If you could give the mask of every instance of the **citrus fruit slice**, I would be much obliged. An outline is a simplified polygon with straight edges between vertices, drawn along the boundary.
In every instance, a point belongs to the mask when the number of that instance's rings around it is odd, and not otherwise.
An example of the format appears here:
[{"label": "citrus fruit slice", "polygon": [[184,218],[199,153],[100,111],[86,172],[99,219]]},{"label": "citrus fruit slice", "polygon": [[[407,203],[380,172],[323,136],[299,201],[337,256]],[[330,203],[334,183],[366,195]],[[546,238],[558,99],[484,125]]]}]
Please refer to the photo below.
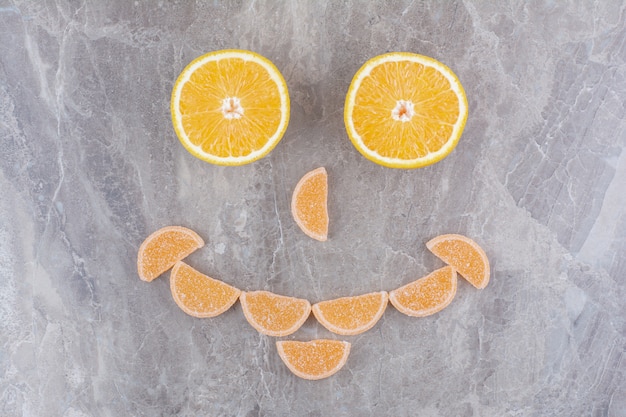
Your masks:
[{"label": "citrus fruit slice", "polygon": [[179,139],[186,149],[195,156],[208,162],[220,165],[242,165],[260,159],[271,151],[281,139],[288,125],[290,108],[287,86],[281,73],[269,60],[254,52],[239,50],[221,50],[208,53],[192,61],[180,74],[174,86],[171,99],[171,112],[174,129]]},{"label": "citrus fruit slice", "polygon": [[200,236],[195,232],[189,229],[179,226],[167,226],[156,231],[146,238],[139,248],[137,264],[139,277],[143,280],[148,282],[153,280],[169,269],[178,261],[183,259],[197,249],[204,246],[204,242]]},{"label": "citrus fruit slice", "polygon": [[314,380],[322,379],[333,375],[343,367],[347,360],[351,346],[350,342],[323,339],[320,339],[307,342],[295,341],[277,341],[276,345],[279,355],[288,368],[297,376],[305,379]]},{"label": "citrus fruit slice", "polygon": [[393,168],[416,168],[433,164],[448,155],[457,144],[466,123],[468,106],[464,90],[456,75],[445,65],[432,58],[412,53],[394,52],[375,57],[366,62],[355,75],[347,93],[344,110],[344,119],[347,133],[353,144],[365,157],[376,163]]},{"label": "citrus fruit slice", "polygon": [[468,237],[456,234],[446,234],[434,238],[426,243],[427,248],[434,254],[446,263],[455,268],[460,275],[476,288],[481,289],[486,287],[490,278],[490,267],[488,259],[484,251],[478,244]]},{"label": "citrus fruit slice", "polygon": [[240,301],[246,320],[259,332],[266,335],[279,337],[291,334],[298,330],[310,315],[311,306],[308,300],[279,295],[266,291],[253,291],[251,292],[242,292],[240,296]]},{"label": "citrus fruit slice", "polygon": [[327,196],[328,192],[327,173],[324,167],[320,167],[304,175],[297,184],[294,190],[292,197],[291,211],[294,219],[302,231],[311,238],[321,241],[327,241],[329,219],[327,208]]},{"label": "citrus fruit slice", "polygon": [[344,335],[356,335],[364,332],[372,328],[382,316],[386,308],[388,301],[388,292],[382,291],[351,297],[346,297],[324,301],[317,303],[312,306],[312,311],[317,320],[328,330],[337,334]]},{"label": "citrus fruit slice", "polygon": [[404,286],[390,292],[389,295],[389,300],[396,309],[407,315],[417,317],[424,317],[438,312],[448,306],[455,296],[457,287],[457,276],[454,268],[447,266],[433,272],[426,276]]},{"label": "citrus fruit slice", "polygon": [[230,308],[238,299],[241,292],[240,290],[223,282],[209,277],[203,274],[181,261],[178,261],[173,268],[170,277],[170,286],[172,295],[177,305],[186,313],[194,317],[205,318],[218,316]]}]

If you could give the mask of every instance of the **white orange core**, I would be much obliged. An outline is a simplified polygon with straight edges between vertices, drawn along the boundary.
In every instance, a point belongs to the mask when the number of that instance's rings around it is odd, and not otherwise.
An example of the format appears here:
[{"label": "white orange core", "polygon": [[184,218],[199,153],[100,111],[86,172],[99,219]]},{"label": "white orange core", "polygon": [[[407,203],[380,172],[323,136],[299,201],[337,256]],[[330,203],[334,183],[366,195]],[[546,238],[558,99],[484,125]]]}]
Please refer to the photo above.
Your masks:
[{"label": "white orange core", "polygon": [[406,122],[410,121],[415,114],[414,105],[411,101],[402,100],[398,100],[394,108],[391,113],[393,119],[397,121]]},{"label": "white orange core", "polygon": [[241,105],[240,100],[236,97],[229,97],[222,100],[222,104],[221,109],[222,113],[226,119],[239,119],[244,115],[244,110]]}]

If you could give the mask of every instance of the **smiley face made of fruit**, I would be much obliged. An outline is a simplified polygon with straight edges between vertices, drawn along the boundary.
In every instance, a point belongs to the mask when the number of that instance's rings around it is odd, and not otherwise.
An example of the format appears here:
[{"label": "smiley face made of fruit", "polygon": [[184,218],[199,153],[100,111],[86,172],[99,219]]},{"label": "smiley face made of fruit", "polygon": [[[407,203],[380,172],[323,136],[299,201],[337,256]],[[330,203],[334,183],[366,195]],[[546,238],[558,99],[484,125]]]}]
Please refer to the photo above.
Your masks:
[{"label": "smiley face made of fruit", "polygon": [[[458,274],[479,290],[486,287],[490,276],[489,262],[483,249],[470,238],[456,234],[445,234],[432,239],[425,245],[433,254],[445,262],[446,266],[390,292],[378,291],[366,294],[320,301],[312,305],[308,300],[261,291],[244,292],[227,283],[207,276],[183,262],[184,258],[204,245],[204,240],[193,230],[179,226],[166,226],[149,235],[139,248],[137,264],[139,277],[145,281],[151,281],[170,269],[170,287],[174,301],[185,313],[198,318],[216,317],[239,301],[246,320],[260,333],[274,337],[283,337],[295,333],[312,313],[321,325],[337,335],[356,335],[371,329],[379,320],[390,302],[400,312],[410,316],[423,317],[439,312],[451,303],[456,293]],[[456,75],[446,66],[431,58],[411,53],[388,53],[369,60],[355,74],[346,96],[344,118],[347,133],[354,146],[369,160],[390,168],[418,168],[440,161],[454,149],[462,133],[467,117],[467,102],[464,91]],[[289,98],[286,81],[271,61],[255,53],[241,50],[222,50],[206,54],[192,61],[182,72],[174,85],[171,101],[172,122],[179,140],[188,151],[200,159],[219,165],[243,165],[257,160],[268,154],[284,136],[289,120]],[[294,374],[305,379],[323,379],[336,373],[347,361],[351,344],[341,340],[319,339],[310,341],[278,340],[276,344],[279,356]],[[329,217],[327,208],[328,178],[326,170],[322,167],[305,174],[296,184],[291,203],[291,211],[295,222],[306,235],[321,242],[327,240]]]}]

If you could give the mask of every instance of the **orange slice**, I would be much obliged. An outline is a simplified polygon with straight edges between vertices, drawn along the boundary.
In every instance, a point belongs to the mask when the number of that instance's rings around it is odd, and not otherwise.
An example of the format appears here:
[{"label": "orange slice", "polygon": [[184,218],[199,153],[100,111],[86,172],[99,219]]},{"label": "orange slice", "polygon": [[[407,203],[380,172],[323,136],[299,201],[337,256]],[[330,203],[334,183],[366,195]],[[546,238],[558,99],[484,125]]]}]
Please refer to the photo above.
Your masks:
[{"label": "orange slice", "polygon": [[298,330],[310,315],[311,306],[308,300],[279,295],[266,291],[254,291],[252,292],[241,292],[240,299],[242,309],[247,320],[255,329],[261,333],[266,335],[279,337],[291,334]]},{"label": "orange slice", "polygon": [[468,112],[468,105],[464,90],[456,75],[445,65],[432,58],[412,53],[393,52],[375,57],[365,63],[355,75],[347,93],[344,110],[344,119],[347,133],[353,144],[365,157],[374,162],[391,168],[416,168],[433,164],[448,155],[457,144],[465,126]]},{"label": "orange slice", "polygon": [[177,305],[186,313],[192,316],[201,318],[214,317],[221,314],[230,308],[238,299],[241,291],[221,281],[209,277],[203,274],[181,261],[175,263],[170,276],[170,286],[172,295]]},{"label": "orange slice", "polygon": [[220,50],[203,55],[191,62],[180,74],[174,86],[171,99],[171,112],[174,129],[179,139],[186,149],[195,156],[208,162],[220,165],[242,165],[258,160],[270,152],[282,138],[289,122],[289,97],[286,83],[280,72],[269,60],[254,52],[239,50]]},{"label": "orange slice", "polygon": [[426,243],[429,250],[443,261],[457,270],[459,274],[475,287],[481,289],[486,287],[490,278],[490,268],[488,259],[483,249],[470,238],[456,234],[446,234],[434,238]]},{"label": "orange slice", "polygon": [[457,277],[454,268],[448,266],[437,270],[422,278],[390,292],[389,299],[393,306],[401,312],[409,316],[420,317],[431,315],[440,311],[450,304],[456,294],[457,284]]},{"label": "orange slice", "polygon": [[334,374],[342,368],[346,362],[350,352],[351,345],[350,342],[320,339],[308,342],[292,341],[277,341],[276,345],[279,355],[288,368],[296,375],[304,379],[315,380],[326,378]]},{"label": "orange slice", "polygon": [[372,328],[382,316],[386,308],[388,301],[388,292],[382,291],[351,297],[346,297],[324,301],[315,304],[311,307],[314,315],[323,326],[332,332],[342,335],[356,335],[364,332]]},{"label": "orange slice", "polygon": [[177,261],[182,260],[197,249],[204,246],[204,242],[200,236],[192,230],[178,226],[168,226],[156,231],[146,238],[139,248],[137,264],[139,277],[143,280],[148,282],[153,280],[172,267]]},{"label": "orange slice", "polygon": [[321,241],[327,241],[329,219],[327,208],[327,196],[328,192],[327,173],[324,167],[320,167],[304,175],[297,184],[293,192],[291,209],[294,219],[303,232],[311,238]]}]

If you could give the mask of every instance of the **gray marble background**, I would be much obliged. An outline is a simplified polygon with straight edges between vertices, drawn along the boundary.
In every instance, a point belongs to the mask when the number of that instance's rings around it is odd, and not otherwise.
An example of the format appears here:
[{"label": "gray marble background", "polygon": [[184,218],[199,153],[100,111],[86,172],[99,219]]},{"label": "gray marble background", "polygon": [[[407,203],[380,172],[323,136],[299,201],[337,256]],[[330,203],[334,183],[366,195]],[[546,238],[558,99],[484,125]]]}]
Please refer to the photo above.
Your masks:
[{"label": "gray marble background", "polygon": [[[626,4],[622,1],[272,1],[0,1],[0,416],[626,416],[626,38]],[[148,233],[171,223],[192,227],[208,244],[187,259],[195,268],[245,290],[263,289],[316,301],[398,287],[442,266],[423,244],[440,233],[463,233],[477,240],[488,251],[493,271],[491,284],[481,292],[461,281],[456,299],[446,310],[425,319],[409,318],[390,307],[376,327],[363,335],[343,338],[354,344],[348,362],[338,374],[321,381],[303,381],[290,373],[276,354],[275,339],[260,335],[245,322],[239,305],[215,319],[194,319],[178,309],[171,298],[167,275],[149,284],[137,279],[136,250]],[[343,100],[353,74],[369,58],[388,51],[410,51],[439,58],[457,73],[469,95],[470,115],[461,143],[449,157],[434,166],[416,170],[394,170],[370,163],[351,146],[343,126]],[[244,167],[215,167],[190,156],[177,140],[170,123],[169,100],[174,80],[190,59],[221,48],[251,49],[271,59],[285,76],[292,100],[291,121],[284,139],[268,157]],[[291,190],[305,171],[324,165],[330,174],[330,240],[322,244],[303,235],[289,215]],[[291,339],[336,338],[311,319]]]}]

